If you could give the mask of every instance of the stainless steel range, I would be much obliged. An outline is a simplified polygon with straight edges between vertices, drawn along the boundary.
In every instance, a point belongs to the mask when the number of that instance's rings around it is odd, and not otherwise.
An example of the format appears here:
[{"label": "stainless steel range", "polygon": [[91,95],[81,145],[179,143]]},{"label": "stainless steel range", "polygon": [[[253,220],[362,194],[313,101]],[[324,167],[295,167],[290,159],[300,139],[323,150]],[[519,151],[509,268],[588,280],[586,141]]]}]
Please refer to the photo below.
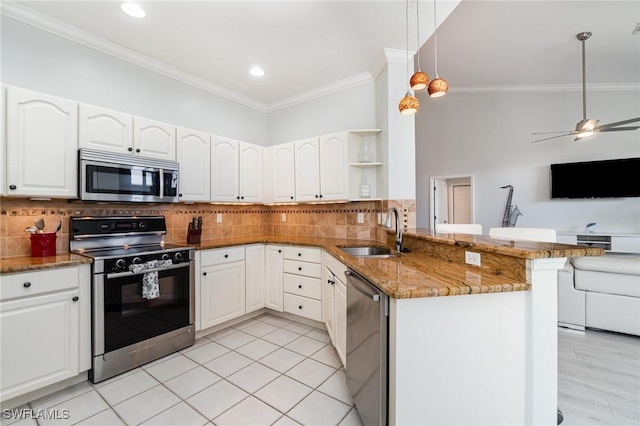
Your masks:
[{"label": "stainless steel range", "polygon": [[166,233],[166,225],[164,216],[135,216],[131,217],[71,217],[70,251],[93,258],[92,271],[92,367],[89,378],[96,383],[194,344],[195,337],[194,314],[195,281],[194,248],[163,244],[163,237]]}]

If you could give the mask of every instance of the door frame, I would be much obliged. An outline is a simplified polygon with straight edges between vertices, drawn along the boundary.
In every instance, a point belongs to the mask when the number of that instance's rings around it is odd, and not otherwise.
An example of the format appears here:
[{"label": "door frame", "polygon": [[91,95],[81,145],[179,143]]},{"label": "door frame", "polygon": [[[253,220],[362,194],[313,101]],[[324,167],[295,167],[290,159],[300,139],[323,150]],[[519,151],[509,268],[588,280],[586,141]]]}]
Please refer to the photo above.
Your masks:
[{"label": "door frame", "polygon": [[437,180],[443,180],[463,178],[469,178],[470,183],[471,199],[471,215],[472,223],[475,223],[475,205],[474,178],[474,174],[460,174],[456,175],[430,176],[429,197],[429,223],[430,229],[435,231],[435,198],[434,194],[435,182]]}]

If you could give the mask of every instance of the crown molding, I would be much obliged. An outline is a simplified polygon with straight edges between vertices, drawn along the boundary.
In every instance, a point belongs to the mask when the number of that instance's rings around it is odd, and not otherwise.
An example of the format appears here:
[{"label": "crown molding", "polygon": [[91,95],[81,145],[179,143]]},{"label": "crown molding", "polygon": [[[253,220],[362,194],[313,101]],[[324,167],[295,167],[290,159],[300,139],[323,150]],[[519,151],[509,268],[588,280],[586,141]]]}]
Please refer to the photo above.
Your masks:
[{"label": "crown molding", "polygon": [[206,80],[129,49],[100,37],[10,1],[2,1],[0,5],[0,13],[17,20],[101,52],[139,66],[221,97],[263,112],[267,112],[267,104],[237,93],[219,85],[214,84]]},{"label": "crown molding", "polygon": [[374,81],[374,79],[370,72],[364,72],[317,88],[270,103],[267,107],[267,113],[272,112],[296,105],[305,102],[335,93]]},{"label": "crown molding", "polygon": [[[373,79],[376,79],[388,63],[392,63],[407,64],[407,50],[396,49],[390,48],[384,48],[381,54],[379,55],[369,71]],[[412,60],[416,52],[414,51],[409,51],[409,56]]]},{"label": "crown molding", "polygon": [[[466,93],[496,93],[519,92],[569,92],[582,91],[582,84],[565,84],[563,85],[521,85],[499,86],[449,86],[449,92]],[[594,84],[586,84],[587,91],[640,91],[640,83],[599,83]]]}]

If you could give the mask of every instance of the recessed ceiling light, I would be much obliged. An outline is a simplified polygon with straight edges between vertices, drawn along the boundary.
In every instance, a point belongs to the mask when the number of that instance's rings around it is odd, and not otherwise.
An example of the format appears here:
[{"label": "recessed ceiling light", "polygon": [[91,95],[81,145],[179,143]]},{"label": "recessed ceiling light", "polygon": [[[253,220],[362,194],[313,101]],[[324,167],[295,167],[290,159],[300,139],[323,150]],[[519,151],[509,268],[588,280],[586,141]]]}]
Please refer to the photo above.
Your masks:
[{"label": "recessed ceiling light", "polygon": [[265,75],[265,71],[261,68],[257,66],[254,66],[250,68],[249,73],[254,76],[259,77],[261,77]]},{"label": "recessed ceiling light", "polygon": [[125,2],[121,4],[121,8],[126,14],[135,18],[143,18],[147,15],[145,11],[139,4],[130,2]]}]

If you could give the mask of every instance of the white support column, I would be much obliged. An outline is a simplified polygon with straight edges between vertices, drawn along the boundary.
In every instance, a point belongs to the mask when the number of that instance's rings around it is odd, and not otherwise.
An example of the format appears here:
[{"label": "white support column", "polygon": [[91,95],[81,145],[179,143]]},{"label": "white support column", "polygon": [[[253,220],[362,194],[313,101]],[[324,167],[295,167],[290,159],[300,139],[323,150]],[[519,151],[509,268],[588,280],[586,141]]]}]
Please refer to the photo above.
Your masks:
[{"label": "white support column", "polygon": [[531,290],[528,294],[527,307],[528,340],[527,345],[527,372],[528,400],[526,424],[531,425],[557,425],[557,358],[558,354],[557,341],[557,282],[558,270],[563,268],[567,258],[549,258],[530,260]]}]

